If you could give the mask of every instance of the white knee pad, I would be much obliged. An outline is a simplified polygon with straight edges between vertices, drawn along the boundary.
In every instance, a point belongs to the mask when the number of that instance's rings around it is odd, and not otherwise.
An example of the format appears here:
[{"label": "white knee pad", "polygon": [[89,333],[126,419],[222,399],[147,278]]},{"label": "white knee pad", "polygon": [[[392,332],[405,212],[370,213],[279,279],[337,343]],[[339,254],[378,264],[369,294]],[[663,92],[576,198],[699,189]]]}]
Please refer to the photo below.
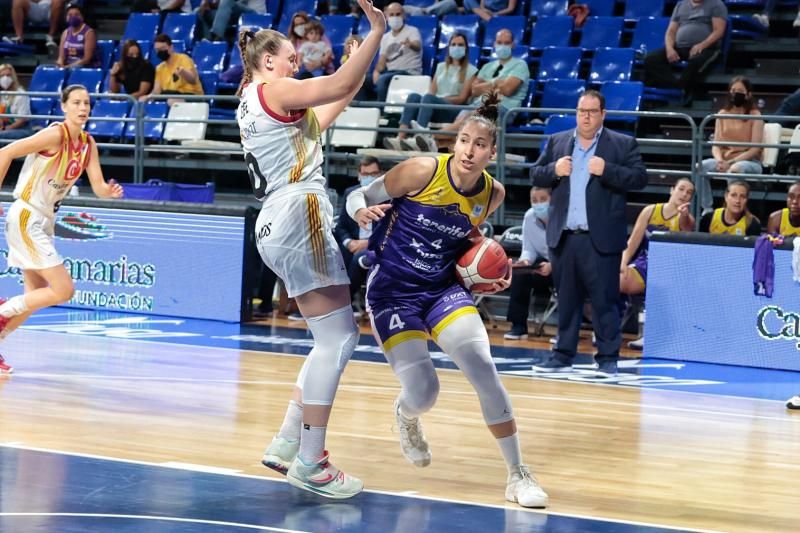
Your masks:
[{"label": "white knee pad", "polygon": [[420,339],[410,339],[395,346],[386,352],[386,357],[402,387],[400,398],[402,410],[405,415],[413,418],[429,411],[435,403],[440,389],[438,378],[427,347],[427,341]]},{"label": "white knee pad", "polygon": [[309,354],[300,375],[305,374],[302,384],[304,405],[332,405],[341,374],[358,343],[359,332],[352,313],[352,309],[349,305],[322,316],[308,318],[307,323],[315,342],[314,347]]},{"label": "white knee pad", "polygon": [[513,413],[510,398],[500,379],[491,356],[490,344],[485,328],[478,314],[467,314],[458,318],[444,328],[438,335],[437,342],[444,352],[450,356],[474,387],[478,395],[485,421],[489,426],[513,420]]}]

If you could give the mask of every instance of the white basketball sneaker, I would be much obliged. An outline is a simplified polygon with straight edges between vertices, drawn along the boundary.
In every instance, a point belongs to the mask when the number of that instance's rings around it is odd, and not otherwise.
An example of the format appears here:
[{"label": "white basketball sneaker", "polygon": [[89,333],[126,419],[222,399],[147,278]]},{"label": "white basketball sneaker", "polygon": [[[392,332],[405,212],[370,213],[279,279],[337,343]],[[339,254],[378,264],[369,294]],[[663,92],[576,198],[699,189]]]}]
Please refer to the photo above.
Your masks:
[{"label": "white basketball sneaker", "polygon": [[524,507],[546,507],[548,500],[548,496],[539,485],[537,480],[531,473],[529,467],[525,465],[519,465],[515,470],[510,473],[508,478],[505,496],[508,501],[517,503]]},{"label": "white basketball sneaker", "polygon": [[290,465],[297,455],[300,447],[300,440],[291,440],[276,436],[272,441],[265,451],[261,461],[263,465],[280,473],[286,475]]},{"label": "white basketball sneaker", "polygon": [[408,418],[401,414],[399,404],[399,400],[396,400],[394,406],[395,415],[400,435],[400,440],[401,450],[406,459],[417,467],[424,467],[430,464],[432,455],[423,431],[419,417],[415,418]]},{"label": "white basketball sneaker", "polygon": [[329,455],[326,450],[323,456],[315,463],[308,465],[303,462],[298,455],[292,462],[287,473],[287,481],[293,486],[333,499],[345,499],[353,497],[363,490],[364,484],[360,479],[347,475],[334,466],[329,460]]}]

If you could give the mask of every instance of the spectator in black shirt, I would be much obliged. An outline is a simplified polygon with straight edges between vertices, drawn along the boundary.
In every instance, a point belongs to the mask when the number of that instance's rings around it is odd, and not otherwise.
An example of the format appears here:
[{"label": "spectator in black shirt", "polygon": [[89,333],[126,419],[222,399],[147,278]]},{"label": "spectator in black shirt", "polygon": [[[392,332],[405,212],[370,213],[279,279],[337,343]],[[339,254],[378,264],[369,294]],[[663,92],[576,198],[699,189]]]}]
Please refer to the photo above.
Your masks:
[{"label": "spectator in black shirt", "polygon": [[122,85],[126,93],[136,98],[150,94],[154,85],[155,70],[152,64],[144,58],[140,47],[135,40],[127,40],[124,44],[120,60],[113,65],[110,71],[110,93],[119,93]]}]

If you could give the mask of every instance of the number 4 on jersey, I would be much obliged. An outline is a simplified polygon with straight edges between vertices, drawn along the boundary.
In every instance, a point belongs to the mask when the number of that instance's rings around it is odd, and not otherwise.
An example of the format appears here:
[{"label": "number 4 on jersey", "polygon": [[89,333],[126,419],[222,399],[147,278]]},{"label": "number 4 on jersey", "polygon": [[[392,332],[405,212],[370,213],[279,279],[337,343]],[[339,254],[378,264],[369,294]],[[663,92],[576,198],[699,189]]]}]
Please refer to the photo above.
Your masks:
[{"label": "number 4 on jersey", "polygon": [[390,330],[401,329],[405,328],[405,323],[400,319],[399,315],[395,313],[390,317],[389,328]]}]

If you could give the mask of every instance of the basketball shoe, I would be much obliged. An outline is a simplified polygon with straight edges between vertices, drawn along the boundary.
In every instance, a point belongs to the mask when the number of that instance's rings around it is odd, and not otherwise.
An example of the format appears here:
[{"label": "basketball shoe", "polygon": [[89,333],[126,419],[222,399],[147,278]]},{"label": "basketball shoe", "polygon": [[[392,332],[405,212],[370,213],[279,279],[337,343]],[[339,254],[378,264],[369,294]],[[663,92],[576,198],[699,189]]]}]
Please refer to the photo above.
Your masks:
[{"label": "basketball shoe", "polygon": [[4,359],[2,355],[0,355],[0,375],[5,374],[11,374],[13,371],[13,367],[7,364]]},{"label": "basketball shoe", "polygon": [[329,454],[326,449],[322,458],[310,465],[305,464],[298,456],[294,458],[287,472],[287,481],[293,486],[333,499],[345,499],[353,497],[362,491],[364,486],[362,480],[347,475],[334,466],[329,460]]},{"label": "basketball shoe", "polygon": [[796,410],[800,410],[800,395],[798,395],[791,398],[787,401],[786,406],[789,409]]},{"label": "basketball shoe", "polygon": [[413,418],[406,418],[400,411],[399,400],[396,400],[394,404],[395,415],[400,435],[400,440],[401,450],[406,459],[417,467],[424,467],[430,464],[432,455],[425,437],[419,417]]},{"label": "basketball shoe", "polygon": [[263,465],[284,475],[286,475],[290,465],[297,455],[300,447],[300,440],[291,440],[276,436],[272,441],[265,451],[261,461]]},{"label": "basketball shoe", "polygon": [[519,465],[510,473],[508,478],[505,496],[507,501],[514,502],[524,507],[546,507],[548,500],[548,496],[539,485],[537,480],[531,473],[529,467],[525,465]]}]

